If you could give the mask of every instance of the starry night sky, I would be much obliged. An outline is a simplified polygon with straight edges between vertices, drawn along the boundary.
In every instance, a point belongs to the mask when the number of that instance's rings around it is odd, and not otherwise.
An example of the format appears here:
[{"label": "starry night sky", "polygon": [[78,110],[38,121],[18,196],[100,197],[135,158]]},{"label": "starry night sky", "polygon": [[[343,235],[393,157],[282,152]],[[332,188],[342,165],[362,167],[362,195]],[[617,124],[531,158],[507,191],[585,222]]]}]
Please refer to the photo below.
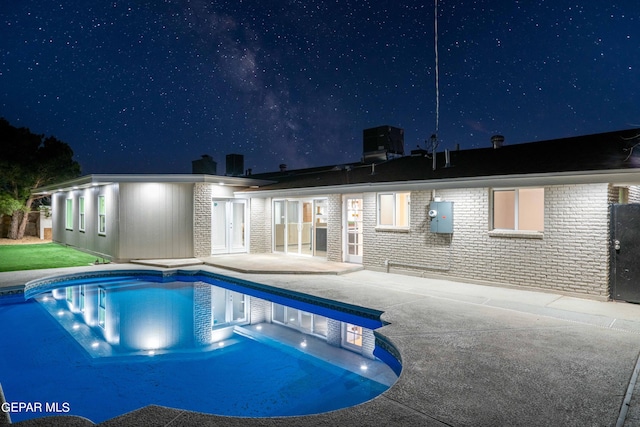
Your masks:
[{"label": "starry night sky", "polygon": [[[246,166],[256,173],[275,170],[284,162],[290,169],[359,161],[362,153],[362,129],[387,124],[405,129],[405,152],[423,144],[436,130],[434,3],[422,1],[346,0],[259,1],[155,0],[143,1],[29,0],[4,2],[0,10],[0,115],[12,124],[65,141],[72,147],[84,173],[191,173],[191,161],[209,153],[218,163],[218,174],[224,174],[226,153],[244,154]],[[491,134],[502,133],[509,144],[640,127],[640,6],[633,0],[590,1],[440,0],[438,4],[439,122],[439,149],[489,147]]]}]

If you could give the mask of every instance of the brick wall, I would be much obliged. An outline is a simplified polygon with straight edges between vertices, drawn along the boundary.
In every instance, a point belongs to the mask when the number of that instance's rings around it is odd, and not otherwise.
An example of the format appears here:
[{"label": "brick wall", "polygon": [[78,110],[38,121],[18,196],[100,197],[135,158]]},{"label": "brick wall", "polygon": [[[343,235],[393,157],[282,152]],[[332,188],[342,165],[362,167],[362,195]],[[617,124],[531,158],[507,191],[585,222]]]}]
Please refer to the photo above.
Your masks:
[{"label": "brick wall", "polygon": [[526,238],[513,236],[490,236],[489,188],[438,190],[436,196],[454,203],[454,233],[450,235],[431,234],[429,230],[428,208],[432,195],[431,191],[411,192],[410,231],[388,231],[376,230],[376,193],[364,194],[364,234],[365,250],[363,261],[366,268],[386,271],[385,260],[391,261],[391,271],[422,275],[442,275],[447,277],[550,289],[608,297],[608,201],[611,188],[606,184],[557,186],[545,187],[545,220],[542,238]]},{"label": "brick wall", "polygon": [[628,199],[629,203],[640,203],[640,186],[630,186],[628,192],[629,190],[629,197]]},{"label": "brick wall", "polygon": [[342,209],[342,199],[341,195],[337,194],[328,196],[327,205],[328,209],[327,218],[327,259],[330,261],[339,262],[343,262],[342,229],[343,216]]},{"label": "brick wall", "polygon": [[271,302],[259,298],[253,297],[248,297],[250,300],[250,324],[256,324],[266,322],[271,324]]},{"label": "brick wall", "polygon": [[251,224],[250,247],[250,253],[271,253],[271,220],[272,216],[271,207],[271,199],[259,198],[252,198],[250,201],[250,218]]},{"label": "brick wall", "polygon": [[374,353],[375,347],[375,336],[373,330],[365,328],[363,328],[363,335],[362,356],[366,357],[370,359],[375,359]]},{"label": "brick wall", "polygon": [[204,282],[196,282],[193,284],[194,292],[194,340],[196,344],[203,345],[209,344],[211,341],[212,321],[211,298],[211,285]]},{"label": "brick wall", "polygon": [[211,223],[212,219],[211,214],[212,189],[210,184],[200,183],[194,184],[194,239],[194,257],[206,257],[211,255]]},{"label": "brick wall", "polygon": [[328,318],[327,321],[328,321],[327,328],[328,326],[326,340],[328,344],[337,347],[341,347],[342,341],[342,322],[334,319]]}]

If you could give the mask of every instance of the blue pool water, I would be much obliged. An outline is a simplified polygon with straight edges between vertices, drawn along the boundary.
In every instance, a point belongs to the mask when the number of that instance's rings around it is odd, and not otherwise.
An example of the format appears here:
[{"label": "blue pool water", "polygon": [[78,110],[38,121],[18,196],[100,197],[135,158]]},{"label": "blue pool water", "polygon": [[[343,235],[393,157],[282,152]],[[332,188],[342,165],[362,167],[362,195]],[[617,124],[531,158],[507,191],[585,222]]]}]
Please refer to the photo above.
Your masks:
[{"label": "blue pool water", "polygon": [[[239,288],[210,291],[211,310],[202,317],[198,308],[202,302],[193,297],[194,287],[189,283],[178,281],[163,283],[145,278],[126,278],[125,292],[116,296],[102,278],[90,280],[93,285],[82,290],[84,312],[68,309],[78,296],[78,280],[57,283],[23,303],[0,304],[0,323],[3,333],[0,349],[0,382],[8,402],[41,403],[42,411],[10,413],[13,422],[53,414],[44,412],[46,407],[59,409],[64,413],[83,416],[97,422],[152,404],[221,415],[251,417],[289,416],[325,412],[358,404],[370,400],[389,388],[395,375],[382,361],[362,358],[363,362],[383,374],[372,379],[357,370],[324,361],[295,346],[287,345],[277,336],[262,336],[242,313],[243,304],[258,304],[257,300],[246,301],[237,292]],[[325,317],[295,308],[287,308],[287,313],[298,313],[303,322],[294,329],[279,325],[285,338],[291,334],[324,346]],[[104,288],[107,302],[106,316],[99,319],[102,325],[92,323],[90,300],[98,295],[96,287]],[[198,342],[199,317],[212,321],[204,326],[205,332],[211,331],[211,343]],[[303,333],[307,316],[316,324],[315,335]],[[231,313],[218,313],[217,292],[226,297],[222,301]],[[350,364],[355,353],[342,350]],[[120,298],[122,305],[118,310],[110,310]],[[74,292],[65,292],[65,284],[73,285]],[[325,315],[332,309],[312,309]],[[109,322],[113,322],[115,332],[109,332]],[[156,344],[147,344],[152,335]],[[165,291],[173,292],[169,298],[164,296]],[[355,322],[352,313],[346,319]],[[274,328],[270,321],[264,325]],[[251,333],[237,333],[245,329]],[[280,295],[278,303],[285,302]]]}]

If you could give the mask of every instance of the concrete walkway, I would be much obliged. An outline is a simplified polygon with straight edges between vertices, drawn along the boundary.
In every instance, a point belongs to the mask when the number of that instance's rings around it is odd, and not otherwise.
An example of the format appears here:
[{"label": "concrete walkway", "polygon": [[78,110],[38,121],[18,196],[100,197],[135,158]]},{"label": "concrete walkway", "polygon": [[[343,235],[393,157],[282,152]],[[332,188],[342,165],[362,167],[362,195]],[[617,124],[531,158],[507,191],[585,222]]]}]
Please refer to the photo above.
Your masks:
[{"label": "concrete walkway", "polygon": [[[183,268],[205,270],[384,311],[383,319],[390,323],[377,331],[390,339],[402,356],[403,371],[396,384],[378,398],[355,407],[313,416],[259,419],[220,417],[155,406],[147,407],[100,424],[106,426],[138,425],[283,426],[468,426],[589,426],[640,425],[640,382],[632,383],[640,351],[640,305],[595,301],[548,293],[477,285],[375,272],[363,270],[340,275],[249,274],[200,265]],[[28,272],[0,274],[0,286],[50,274],[51,271]],[[108,265],[91,269],[145,268],[138,265]]]}]

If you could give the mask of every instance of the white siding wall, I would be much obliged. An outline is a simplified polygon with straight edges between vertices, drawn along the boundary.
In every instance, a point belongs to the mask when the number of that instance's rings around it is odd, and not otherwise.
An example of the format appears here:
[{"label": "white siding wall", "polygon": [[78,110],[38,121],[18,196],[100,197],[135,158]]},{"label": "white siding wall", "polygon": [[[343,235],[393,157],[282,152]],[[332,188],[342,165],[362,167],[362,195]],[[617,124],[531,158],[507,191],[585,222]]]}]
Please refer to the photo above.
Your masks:
[{"label": "white siding wall", "polygon": [[120,183],[120,242],[119,259],[185,258],[193,256],[193,184],[163,183]]},{"label": "white siding wall", "polygon": [[[60,243],[65,244],[108,259],[118,259],[119,229],[119,188],[117,183],[109,185],[93,187],[86,189],[55,193],[52,197],[53,240]],[[104,195],[106,204],[106,235],[98,235],[98,199],[99,195]],[[67,230],[65,226],[66,202],[68,198],[73,198],[73,230]],[[79,231],[78,202],[80,196],[85,196],[85,232]]]}]

